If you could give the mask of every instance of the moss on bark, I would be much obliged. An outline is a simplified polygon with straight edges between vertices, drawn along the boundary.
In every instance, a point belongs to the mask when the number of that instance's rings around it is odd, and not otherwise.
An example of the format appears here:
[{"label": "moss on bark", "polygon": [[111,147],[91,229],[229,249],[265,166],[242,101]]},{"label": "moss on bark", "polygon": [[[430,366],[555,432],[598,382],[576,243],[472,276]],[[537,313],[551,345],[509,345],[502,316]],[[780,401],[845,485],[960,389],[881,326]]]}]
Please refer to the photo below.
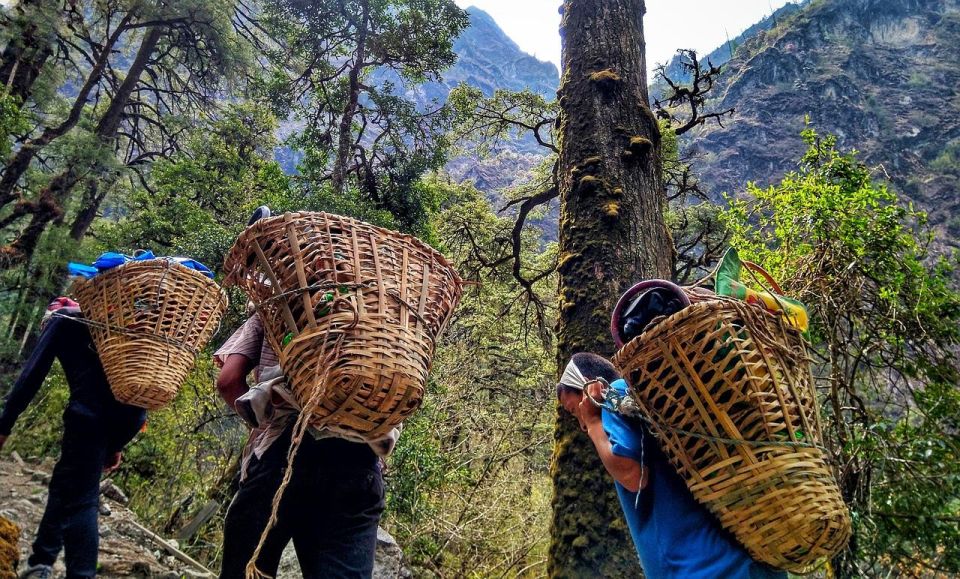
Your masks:
[{"label": "moss on bark", "polygon": [[[614,347],[608,329],[610,314],[621,292],[639,279],[669,276],[672,249],[662,214],[666,201],[661,176],[660,139],[656,122],[648,107],[642,22],[643,0],[565,0],[561,27],[565,68],[559,96],[561,106],[560,139],[560,316],[558,327],[558,360],[562,367],[573,353],[586,350],[610,356]],[[554,482],[552,537],[547,573],[552,577],[638,577],[641,573],[611,480],[575,419],[558,410],[552,471]]]}]

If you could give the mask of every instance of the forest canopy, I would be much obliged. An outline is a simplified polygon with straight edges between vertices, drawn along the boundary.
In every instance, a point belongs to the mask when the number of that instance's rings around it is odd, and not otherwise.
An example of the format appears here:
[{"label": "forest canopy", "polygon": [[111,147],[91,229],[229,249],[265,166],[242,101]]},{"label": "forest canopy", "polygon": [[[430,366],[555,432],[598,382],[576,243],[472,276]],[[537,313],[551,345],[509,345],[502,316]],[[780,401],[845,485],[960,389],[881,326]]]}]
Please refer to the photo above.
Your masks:
[{"label": "forest canopy", "polygon": [[[610,178],[609,161],[570,161],[590,146],[568,137],[590,115],[570,116],[579,97],[607,98],[624,79],[614,74],[581,77],[555,100],[527,91],[486,91],[463,83],[442,100],[418,97],[456,61],[455,43],[470,19],[452,0],[21,0],[0,12],[0,393],[5,393],[37,339],[43,308],[67,288],[66,262],[90,262],[103,251],[190,255],[220,274],[225,255],[254,209],[327,211],[418,236],[447,255],[467,281],[464,298],[438,348],[422,409],[408,423],[388,464],[385,527],[394,533],[417,577],[544,576],[550,560],[588,550],[552,525],[551,506],[563,475],[554,451],[586,442],[573,422],[559,422],[555,390],[559,352],[600,343],[611,353],[608,300],[636,281],[590,273],[614,270],[620,240],[639,239],[633,277],[669,277],[684,285],[707,275],[730,245],[768,269],[812,313],[811,352],[827,444],[854,524],[854,540],[831,565],[839,576],[960,572],[960,304],[956,256],[944,253],[921,211],[902,199],[881,173],[813,126],[797,137],[809,148],[789,174],[771,185],[746,184],[720,202],[699,192],[683,134],[697,125],[737,117],[711,108],[708,91],[685,100],[664,99],[622,117],[636,132],[609,125],[601,134],[621,172]],[[247,431],[217,396],[210,353],[245,319],[246,297],[235,291],[223,325],[171,407],[151,415],[148,430],[132,443],[114,480],[130,494],[132,507],[149,527],[172,537],[211,499],[220,511],[180,544],[192,557],[218,567],[223,519]],[[26,457],[56,456],[67,389],[62,372],[54,371],[8,446]],[[513,147],[536,151],[533,166],[511,185],[487,192],[450,174],[455,161],[498,158]],[[720,70],[685,52],[692,78],[709,91]],[[598,470],[561,502],[588,491],[613,495],[607,474]],[[625,537],[622,523],[587,514],[576,524]],[[615,565],[635,566],[633,551],[606,553],[607,544],[590,545]],[[638,73],[636,92],[647,101],[646,76]],[[676,81],[672,88],[689,95],[697,86]]]}]

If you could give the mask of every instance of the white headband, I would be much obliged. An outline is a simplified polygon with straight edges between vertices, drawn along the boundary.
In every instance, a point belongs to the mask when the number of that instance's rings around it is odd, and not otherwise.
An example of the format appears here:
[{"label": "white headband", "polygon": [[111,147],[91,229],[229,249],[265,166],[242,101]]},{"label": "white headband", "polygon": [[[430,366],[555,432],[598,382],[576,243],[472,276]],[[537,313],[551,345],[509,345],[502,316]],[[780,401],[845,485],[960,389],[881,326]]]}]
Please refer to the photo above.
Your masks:
[{"label": "white headband", "polygon": [[572,359],[571,359],[565,368],[562,376],[560,380],[561,385],[579,390],[583,390],[588,381],[583,375]]}]

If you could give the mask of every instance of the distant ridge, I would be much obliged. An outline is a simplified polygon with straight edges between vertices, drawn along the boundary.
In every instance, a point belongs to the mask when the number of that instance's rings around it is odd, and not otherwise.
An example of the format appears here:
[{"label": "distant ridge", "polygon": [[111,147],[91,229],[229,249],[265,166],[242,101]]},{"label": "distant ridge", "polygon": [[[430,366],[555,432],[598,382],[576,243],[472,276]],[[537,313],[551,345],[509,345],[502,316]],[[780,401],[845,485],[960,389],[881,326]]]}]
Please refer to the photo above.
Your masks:
[{"label": "distant ridge", "polygon": [[742,191],[750,179],[767,186],[795,167],[804,147],[798,136],[807,117],[818,131],[837,134],[841,148],[857,148],[868,165],[882,167],[877,176],[889,176],[897,190],[930,214],[930,221],[947,245],[960,246],[960,37],[960,2],[955,0],[813,0],[778,24],[744,40],[728,63],[711,107],[736,109],[736,115],[722,128],[711,123],[687,141],[702,156],[697,166],[706,189],[716,199],[721,193]]}]

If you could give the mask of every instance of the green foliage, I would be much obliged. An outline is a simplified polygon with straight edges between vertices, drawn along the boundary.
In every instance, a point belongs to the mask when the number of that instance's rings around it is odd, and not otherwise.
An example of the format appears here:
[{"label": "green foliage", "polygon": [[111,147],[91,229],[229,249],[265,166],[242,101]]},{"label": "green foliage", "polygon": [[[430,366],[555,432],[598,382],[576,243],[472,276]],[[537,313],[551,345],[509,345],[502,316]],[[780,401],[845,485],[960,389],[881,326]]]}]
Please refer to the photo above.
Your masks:
[{"label": "green foliage", "polygon": [[27,117],[23,112],[21,107],[22,103],[15,97],[6,93],[0,92],[0,156],[5,157],[10,154],[12,149],[10,141],[10,136],[25,133],[29,128],[29,121]]},{"label": "green foliage", "polygon": [[960,140],[952,140],[941,151],[939,155],[930,163],[930,168],[935,171],[942,173],[951,173],[960,175]]},{"label": "green foliage", "polygon": [[442,167],[448,146],[444,134],[449,121],[448,108],[435,103],[420,107],[406,95],[410,83],[439,80],[440,71],[454,62],[453,41],[468,23],[466,14],[450,0],[380,0],[320,1],[286,0],[265,4],[265,24],[282,48],[266,52],[273,67],[256,85],[279,117],[294,115],[305,120],[303,128],[286,141],[304,156],[298,167],[300,183],[314,195],[329,188],[338,195],[349,189],[367,206],[392,214],[399,229],[418,234],[428,234],[430,219],[424,203],[430,204],[416,184],[421,174]]},{"label": "green foliage", "polygon": [[836,562],[841,573],[871,575],[890,566],[904,572],[917,567],[960,572],[960,530],[956,524],[960,511],[960,439],[956,418],[960,413],[956,349],[960,341],[960,296],[955,283],[955,259],[930,255],[924,214],[902,204],[886,184],[873,182],[870,170],[851,153],[837,151],[835,136],[822,137],[809,128],[802,135],[809,148],[797,172],[787,175],[780,184],[766,189],[748,186],[748,199],[734,199],[722,216],[733,235],[732,242],[745,258],[760,262],[784,283],[786,290],[812,308],[812,336],[819,359],[817,376],[823,385],[828,442],[839,459],[841,489],[852,510],[857,534],[853,549]]},{"label": "green foliage", "polygon": [[63,429],[63,414],[69,398],[69,389],[59,364],[56,364],[40,389],[33,404],[28,407],[20,417],[8,443],[4,448],[16,451],[24,457],[54,457],[59,454]]},{"label": "green foliage", "polygon": [[470,146],[474,153],[483,156],[488,155],[505,141],[522,138],[531,133],[539,144],[555,151],[553,130],[555,120],[560,111],[556,101],[548,101],[542,96],[527,90],[516,92],[497,89],[489,98],[478,88],[462,83],[450,92],[448,103],[453,112],[453,132],[455,140],[460,141],[462,146]]},{"label": "green foliage", "polygon": [[[156,528],[171,527],[167,532],[175,532],[183,521],[173,517],[182,509],[199,509],[213,494],[225,490],[217,488],[217,484],[230,483],[223,480],[233,461],[237,460],[247,435],[247,430],[236,416],[228,412],[213,387],[216,373],[210,355],[202,355],[173,403],[168,407],[149,414],[147,428],[125,450],[124,463],[113,479],[130,495],[132,509]],[[218,517],[210,523],[205,536],[207,540],[216,539],[223,518]],[[216,556],[219,548],[201,552],[208,557]],[[202,539],[198,546],[203,547]]]},{"label": "green foliage", "polygon": [[184,253],[218,268],[239,231],[244,227],[251,211],[266,199],[280,201],[292,197],[290,180],[271,158],[275,140],[276,120],[261,108],[249,103],[239,103],[226,108],[219,119],[192,132],[183,153],[154,163],[149,189],[135,183],[118,195],[117,204],[111,208],[120,219],[103,223],[98,228],[98,236],[106,247],[129,250],[141,247],[160,252]]},{"label": "green foliage", "polygon": [[[548,539],[550,482],[548,470],[553,412],[552,380],[555,370],[552,353],[530,328],[523,308],[513,306],[520,291],[508,271],[486,275],[482,284],[468,287],[454,320],[437,352],[424,406],[406,425],[388,471],[389,493],[387,520],[418,575],[449,574],[460,577],[542,575]],[[466,277],[478,269],[477,251],[497,251],[497,238],[512,222],[496,216],[475,188],[430,179],[429,187],[446,189],[447,204],[436,220],[439,243]],[[553,279],[537,286],[545,300],[552,292]],[[525,251],[524,258],[536,261]]]}]

